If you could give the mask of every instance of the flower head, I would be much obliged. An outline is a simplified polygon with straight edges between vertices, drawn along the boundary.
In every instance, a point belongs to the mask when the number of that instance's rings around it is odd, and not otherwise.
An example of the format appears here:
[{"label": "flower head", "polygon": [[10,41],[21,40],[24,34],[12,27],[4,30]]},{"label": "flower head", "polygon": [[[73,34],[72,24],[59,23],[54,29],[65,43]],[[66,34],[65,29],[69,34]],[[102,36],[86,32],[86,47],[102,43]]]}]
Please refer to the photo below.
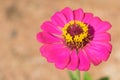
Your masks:
[{"label": "flower head", "polygon": [[112,27],[111,26],[108,22],[104,21],[103,21],[98,17],[92,15],[94,14],[85,12],[84,13],[82,9],[72,10],[68,7],[67,7],[62,10],[57,12],[52,16],[50,21],[45,21],[41,26],[42,32],[39,32],[37,35],[37,40],[43,44],[40,49],[41,54],[50,62],[55,63],[55,66],[60,69],[69,68],[67,69],[74,70],[78,69],[84,71],[85,71],[89,70],[90,66],[91,63],[95,65],[97,65],[101,63],[102,61],[106,61],[108,58],[111,52],[112,48],[111,44],[108,42],[111,40],[111,36],[110,35],[107,31],[108,30]]}]

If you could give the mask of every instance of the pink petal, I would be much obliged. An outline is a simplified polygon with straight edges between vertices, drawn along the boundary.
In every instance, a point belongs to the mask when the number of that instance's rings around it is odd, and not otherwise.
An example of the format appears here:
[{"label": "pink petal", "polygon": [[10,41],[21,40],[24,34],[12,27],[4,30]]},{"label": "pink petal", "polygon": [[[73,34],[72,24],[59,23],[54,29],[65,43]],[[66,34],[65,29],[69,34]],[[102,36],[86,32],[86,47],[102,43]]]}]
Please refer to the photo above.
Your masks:
[{"label": "pink petal", "polygon": [[74,20],[77,20],[82,21],[83,17],[84,17],[84,13],[82,9],[81,8],[73,11],[74,15]]},{"label": "pink petal", "polygon": [[101,55],[102,56],[103,54],[103,56],[102,60],[107,61],[109,57],[112,50],[112,45],[110,43],[106,42],[97,42],[94,41],[90,42],[90,43],[94,49],[95,49],[99,52],[101,52],[100,56]]},{"label": "pink petal", "polygon": [[39,32],[37,35],[37,39],[39,42],[46,43],[54,43],[62,41],[58,38],[46,32]]},{"label": "pink petal", "polygon": [[55,58],[55,63],[56,67],[60,69],[64,69],[68,64],[70,59],[70,51],[66,48],[62,48],[61,50],[57,50],[58,53],[57,54]]},{"label": "pink petal", "polygon": [[89,43],[93,44],[97,46],[98,45],[105,46],[110,53],[112,49],[112,45],[108,42],[104,42],[96,41],[92,41]]},{"label": "pink petal", "polygon": [[108,33],[107,32],[103,33],[94,35],[93,41],[111,41],[111,35]]},{"label": "pink petal", "polygon": [[90,26],[92,26],[95,30],[96,26],[97,25],[101,22],[101,21],[99,17],[93,17],[90,22]]},{"label": "pink petal", "polygon": [[91,13],[86,13],[85,12],[84,17],[82,21],[87,24],[89,25],[92,18],[93,18],[93,14]]},{"label": "pink petal", "polygon": [[107,22],[101,22],[97,25],[96,32],[97,33],[105,32],[111,28],[111,24]]},{"label": "pink petal", "polygon": [[48,62],[54,62],[55,61],[55,57],[58,53],[59,49],[60,51],[62,47],[63,49],[63,45],[61,44],[46,44],[42,46],[41,45],[40,51],[42,55],[43,56],[47,58]]},{"label": "pink petal", "polygon": [[79,59],[80,62],[78,68],[80,71],[85,71],[89,70],[90,66],[90,62],[86,55],[85,54],[82,50],[81,51],[80,49],[78,54],[80,61]]},{"label": "pink petal", "polygon": [[67,21],[64,15],[60,12],[56,12],[51,18],[52,22],[58,26],[63,27],[64,27],[64,26],[67,22]]},{"label": "pink petal", "polygon": [[105,46],[101,45],[96,45],[92,44],[94,45],[90,44],[92,45],[90,46],[92,51],[99,57],[99,59],[106,61],[109,57],[110,53],[109,51]]},{"label": "pink petal", "polygon": [[94,65],[97,65],[101,63],[101,60],[100,55],[99,57],[93,49],[92,50],[90,46],[86,46],[85,49],[84,49],[87,55]]},{"label": "pink petal", "polygon": [[74,19],[72,10],[70,9],[72,8],[67,7],[65,8],[61,11],[64,15],[66,17],[67,21],[68,22]]},{"label": "pink petal", "polygon": [[67,68],[71,70],[76,70],[76,69],[78,66],[78,60],[79,62],[78,56],[76,50],[73,50],[71,54],[71,57],[70,62],[67,67]]},{"label": "pink petal", "polygon": [[52,23],[53,22],[48,21],[44,22],[41,26],[41,30],[42,29],[47,32],[52,33],[59,34],[63,33],[58,29],[59,28]]}]

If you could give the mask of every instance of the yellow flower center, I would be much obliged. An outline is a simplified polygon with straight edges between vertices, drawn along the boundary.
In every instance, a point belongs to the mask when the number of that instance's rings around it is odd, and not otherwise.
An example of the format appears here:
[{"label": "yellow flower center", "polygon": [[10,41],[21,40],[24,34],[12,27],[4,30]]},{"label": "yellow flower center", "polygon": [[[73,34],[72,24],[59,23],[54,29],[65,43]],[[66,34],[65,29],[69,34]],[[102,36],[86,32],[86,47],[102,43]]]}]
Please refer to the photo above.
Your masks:
[{"label": "yellow flower center", "polygon": [[83,22],[77,21],[70,21],[70,22],[66,24],[62,30],[63,34],[62,34],[64,38],[67,45],[68,46],[73,49],[74,48],[79,49],[77,48],[82,48],[84,46],[84,42],[89,39],[87,39],[89,33],[88,32],[88,25],[84,24]]}]

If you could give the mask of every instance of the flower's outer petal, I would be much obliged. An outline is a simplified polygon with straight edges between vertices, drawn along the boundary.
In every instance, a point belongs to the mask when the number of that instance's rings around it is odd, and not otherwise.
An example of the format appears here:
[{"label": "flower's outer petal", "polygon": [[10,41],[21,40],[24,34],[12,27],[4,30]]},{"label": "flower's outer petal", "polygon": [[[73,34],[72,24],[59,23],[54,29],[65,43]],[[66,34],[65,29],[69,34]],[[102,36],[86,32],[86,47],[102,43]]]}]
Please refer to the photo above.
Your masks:
[{"label": "flower's outer petal", "polygon": [[79,64],[78,69],[81,71],[85,71],[89,70],[90,66],[90,62],[88,58],[82,50],[79,50],[78,57],[79,55]]},{"label": "flower's outer petal", "polygon": [[67,22],[67,21],[64,15],[60,12],[56,12],[51,18],[52,22],[57,26],[64,27],[64,26]]},{"label": "flower's outer petal", "polygon": [[92,50],[90,46],[86,46],[84,49],[84,50],[86,53],[88,57],[94,65],[97,65],[101,63],[101,60],[99,56]]},{"label": "flower's outer petal", "polygon": [[93,41],[111,41],[111,35],[109,33],[105,32],[106,33],[96,34],[94,36]]},{"label": "flower's outer petal", "polygon": [[96,45],[98,46],[91,45],[93,46],[90,46],[93,53],[95,53],[99,58],[100,59],[103,61],[104,60],[105,62],[108,58],[110,54],[108,50],[107,50],[105,46]]},{"label": "flower's outer petal", "polygon": [[49,21],[44,22],[41,26],[41,29],[45,31],[50,33],[61,34],[62,33],[61,30],[57,29],[59,28],[51,22]]},{"label": "flower's outer petal", "polygon": [[100,58],[104,61],[107,61],[110,55],[112,48],[112,47],[109,43],[105,43],[99,44],[101,43],[98,44],[93,42],[89,43],[91,44],[91,49],[95,52],[96,50],[96,54],[100,57],[102,57]]},{"label": "flower's outer petal", "polygon": [[97,46],[98,45],[105,46],[110,53],[112,49],[112,45],[108,42],[104,42],[96,41],[92,41],[89,43],[93,44]]},{"label": "flower's outer petal", "polygon": [[70,57],[71,55],[70,62],[67,67],[68,69],[72,70],[76,70],[77,69],[79,60],[78,57],[76,50],[74,50],[72,51]]},{"label": "flower's outer petal", "polygon": [[46,44],[42,46],[41,45],[40,51],[42,55],[42,56],[46,57],[48,62],[54,62],[55,60],[55,56],[59,53],[57,52],[63,48],[63,45],[61,44]]},{"label": "flower's outer petal", "polygon": [[67,7],[65,8],[61,11],[64,15],[66,17],[67,21],[68,22],[74,19],[73,14],[73,10],[72,12],[71,8]]},{"label": "flower's outer petal", "polygon": [[105,32],[111,28],[111,24],[105,21],[104,22],[100,22],[97,26],[95,34],[96,33],[100,33]]},{"label": "flower's outer petal", "polygon": [[82,21],[87,24],[89,25],[92,18],[93,18],[93,14],[91,13],[86,13],[85,12],[84,17]]},{"label": "flower's outer petal", "polygon": [[95,30],[96,28],[96,27],[101,21],[102,20],[98,17],[93,17],[90,22],[90,26],[92,26]]},{"label": "flower's outer petal", "polygon": [[55,66],[60,69],[64,69],[68,64],[70,59],[70,50],[66,48],[62,48],[62,49],[56,51],[58,52],[55,58]]},{"label": "flower's outer petal", "polygon": [[59,42],[62,40],[46,32],[39,32],[37,35],[37,40],[40,42],[45,43],[49,43],[47,44]]},{"label": "flower's outer petal", "polygon": [[82,21],[83,17],[84,17],[84,13],[82,9],[81,8],[73,11],[74,15],[74,20]]}]

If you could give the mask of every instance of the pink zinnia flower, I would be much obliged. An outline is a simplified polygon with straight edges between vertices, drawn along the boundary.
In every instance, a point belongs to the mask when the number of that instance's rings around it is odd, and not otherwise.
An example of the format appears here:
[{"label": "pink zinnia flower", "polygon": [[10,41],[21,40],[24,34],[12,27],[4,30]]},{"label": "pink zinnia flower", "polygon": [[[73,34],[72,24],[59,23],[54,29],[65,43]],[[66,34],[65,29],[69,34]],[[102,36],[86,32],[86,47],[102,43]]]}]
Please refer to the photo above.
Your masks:
[{"label": "pink zinnia flower", "polygon": [[109,42],[111,39],[111,37],[109,33],[105,31],[110,30],[111,26],[108,22],[104,21],[102,21],[99,17],[95,16],[94,17],[92,13],[83,12],[83,10],[81,9],[73,10],[73,11],[69,8],[67,7],[62,10],[57,12],[52,16],[50,21],[45,21],[41,26],[42,32],[39,32],[37,35],[37,40],[43,44],[40,49],[41,54],[46,58],[48,62],[56,63],[55,64],[55,66],[60,69],[69,68],[67,69],[74,70],[78,69],[84,71],[85,71],[89,70],[90,66],[91,63],[95,65],[97,65],[101,63],[102,61],[106,61],[108,58],[111,52],[112,47],[110,43]]}]

